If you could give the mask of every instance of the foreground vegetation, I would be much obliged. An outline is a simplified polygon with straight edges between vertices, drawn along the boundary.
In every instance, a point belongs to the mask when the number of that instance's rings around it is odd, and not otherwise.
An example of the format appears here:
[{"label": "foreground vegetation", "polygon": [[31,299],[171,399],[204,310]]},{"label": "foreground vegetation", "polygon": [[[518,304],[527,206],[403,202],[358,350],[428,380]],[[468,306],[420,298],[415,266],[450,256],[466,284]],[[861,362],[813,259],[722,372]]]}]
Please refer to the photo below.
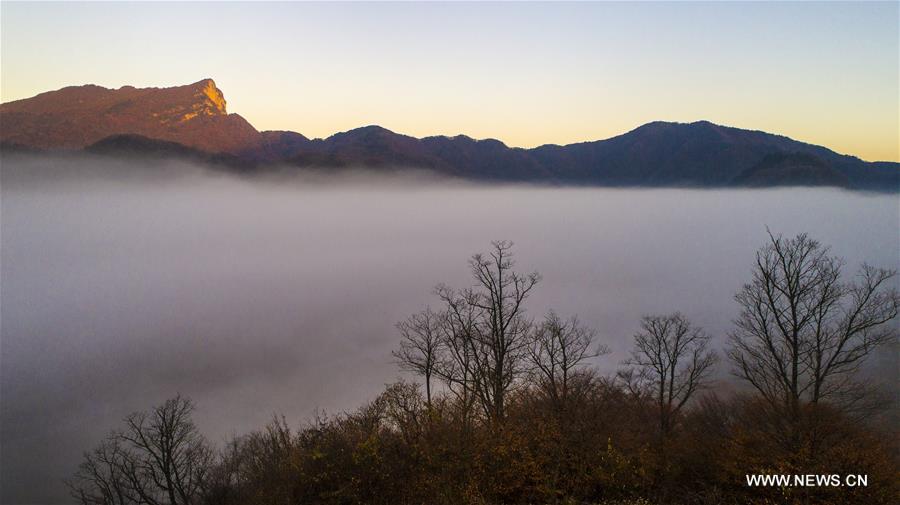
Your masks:
[{"label": "foreground vegetation", "polygon": [[[134,413],[86,458],[68,485],[81,504],[305,504],[682,503],[896,503],[899,491],[896,437],[884,415],[891,407],[857,372],[874,349],[896,342],[895,324],[900,298],[892,286],[896,272],[863,265],[853,279],[846,278],[843,263],[808,236],[774,237],[758,252],[752,278],[735,297],[740,307],[725,359],[709,348],[710,336],[680,313],[645,316],[631,356],[615,376],[601,376],[591,366],[592,358],[607,352],[590,328],[552,312],[539,321],[526,316],[525,305],[541,276],[515,272],[510,243],[496,242],[490,253],[470,258],[474,284],[462,290],[440,285],[435,289],[441,308],[427,309],[398,324],[401,341],[394,355],[399,366],[421,380],[391,384],[378,397],[355,412],[318,418],[295,432],[282,417],[215,450],[191,422],[192,402],[179,396],[147,412]],[[747,474],[860,474],[869,478],[865,487],[749,487]],[[710,391],[712,373],[726,361],[747,392],[722,395]]]}]

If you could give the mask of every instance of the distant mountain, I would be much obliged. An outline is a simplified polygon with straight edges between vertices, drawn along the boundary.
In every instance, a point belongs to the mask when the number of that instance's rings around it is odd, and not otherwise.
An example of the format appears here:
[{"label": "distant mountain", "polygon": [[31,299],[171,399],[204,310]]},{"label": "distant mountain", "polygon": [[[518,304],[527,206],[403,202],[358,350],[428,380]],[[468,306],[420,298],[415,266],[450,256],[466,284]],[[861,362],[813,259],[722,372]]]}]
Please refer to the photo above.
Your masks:
[{"label": "distant mountain", "polygon": [[[868,163],[851,156],[841,155],[823,147],[800,142],[778,135],[717,125],[704,120],[689,124],[662,122],[649,123],[625,134],[606,140],[561,146],[542,146],[530,151],[543,165],[555,168],[556,176],[564,180],[610,185],[693,186],[733,186],[740,182],[737,178],[763,161],[767,155],[805,154],[817,157],[822,165],[841,174],[845,182],[844,187],[897,190],[900,183],[900,163]],[[795,184],[793,175],[776,171],[768,176],[769,185]]]},{"label": "distant mountain", "polygon": [[260,133],[241,116],[227,113],[225,97],[210,78],[190,85],[167,88],[135,88],[128,85],[115,90],[93,85],[68,87],[0,105],[0,141],[47,149],[81,149],[111,135],[130,134],[171,141],[207,151],[237,153],[258,148],[262,141]]},{"label": "distant mountain", "polygon": [[35,149],[86,149],[95,153],[119,156],[181,157],[243,170],[268,166],[327,169],[358,168],[381,170],[409,167],[420,168],[467,179],[614,186],[689,186],[700,187],[824,185],[858,189],[900,191],[900,164],[888,162],[872,163],[778,135],[717,125],[706,121],[691,123],[652,122],[610,139],[566,145],[546,145],[531,149],[512,148],[495,139],[477,140],[462,135],[419,138],[398,134],[374,125],[339,133],[324,139],[310,139],[298,133],[283,131],[258,131],[239,115],[226,113],[224,96],[211,79],[173,88],[135,88],[127,86],[114,90],[91,85],[67,88],[0,105],[0,137],[4,151]]},{"label": "distant mountain", "polygon": [[419,139],[394,133],[384,128],[376,126],[368,126],[336,134],[324,140],[314,140],[299,150],[294,155],[286,160],[291,164],[299,166],[336,167],[349,167],[364,166],[373,168],[416,167],[436,170],[445,172],[451,169],[428,151]]}]

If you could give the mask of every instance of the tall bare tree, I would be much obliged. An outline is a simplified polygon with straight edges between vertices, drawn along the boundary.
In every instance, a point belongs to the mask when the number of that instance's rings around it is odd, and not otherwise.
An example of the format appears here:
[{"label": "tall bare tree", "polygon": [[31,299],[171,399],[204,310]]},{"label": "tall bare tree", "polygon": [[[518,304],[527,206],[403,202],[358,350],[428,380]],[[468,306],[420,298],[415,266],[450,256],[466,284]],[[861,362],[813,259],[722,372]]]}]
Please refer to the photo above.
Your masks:
[{"label": "tall bare tree", "polygon": [[402,338],[399,349],[392,353],[401,369],[422,376],[425,382],[427,406],[432,406],[432,380],[442,355],[442,329],[445,325],[444,320],[446,315],[433,312],[430,307],[397,324]]},{"label": "tall bare tree", "polygon": [[826,401],[840,408],[849,409],[861,399],[862,386],[855,376],[865,359],[876,347],[896,339],[896,328],[888,323],[897,317],[900,297],[891,283],[897,272],[863,264],[854,280],[843,280],[843,260],[829,255],[829,249],[804,233],[789,239],[769,233],[769,243],[757,252],[752,279],[735,297],[742,309],[731,337],[730,358],[736,366],[736,375],[750,383],[762,396],[770,406],[783,413],[796,431],[804,402],[814,405]]},{"label": "tall bare tree", "polygon": [[654,315],[642,317],[642,331],[634,336],[635,346],[629,359],[623,363],[632,367],[619,372],[619,376],[632,391],[652,397],[656,403],[660,434],[663,438],[670,434],[679,413],[696,392],[707,385],[717,359],[716,354],[708,348],[710,337],[700,328],[693,326],[685,316],[677,312],[669,315]]},{"label": "tall bare tree", "polygon": [[550,311],[543,322],[535,330],[529,353],[533,374],[542,393],[548,397],[557,410],[563,411],[570,398],[571,383],[577,370],[589,359],[610,352],[605,346],[592,347],[596,332],[582,325],[576,315],[565,321],[554,311]]},{"label": "tall bare tree", "polygon": [[212,465],[212,450],[197,429],[191,418],[193,403],[185,397],[177,396],[148,412],[137,412],[125,418],[125,429],[114,433],[95,450],[85,455],[85,459],[69,486],[73,497],[83,505],[94,504],[188,505],[199,503],[207,475]]},{"label": "tall bare tree", "polygon": [[458,291],[440,285],[437,292],[450,311],[450,320],[466,348],[466,358],[471,364],[466,372],[470,373],[471,390],[487,418],[495,422],[502,422],[505,415],[505,398],[508,391],[524,371],[530,338],[531,321],[526,318],[524,302],[541,277],[535,272],[523,275],[513,270],[515,264],[511,250],[513,243],[506,241],[497,241],[492,243],[493,248],[489,254],[476,254],[468,261],[475,281],[474,287]]},{"label": "tall bare tree", "polygon": [[461,417],[465,424],[469,422],[477,398],[475,393],[474,350],[473,344],[476,324],[479,312],[477,308],[469,304],[452,289],[444,285],[438,285],[434,293],[447,305],[441,328],[441,339],[443,351],[436,368],[436,375],[444,381],[449,392],[455,396]]}]

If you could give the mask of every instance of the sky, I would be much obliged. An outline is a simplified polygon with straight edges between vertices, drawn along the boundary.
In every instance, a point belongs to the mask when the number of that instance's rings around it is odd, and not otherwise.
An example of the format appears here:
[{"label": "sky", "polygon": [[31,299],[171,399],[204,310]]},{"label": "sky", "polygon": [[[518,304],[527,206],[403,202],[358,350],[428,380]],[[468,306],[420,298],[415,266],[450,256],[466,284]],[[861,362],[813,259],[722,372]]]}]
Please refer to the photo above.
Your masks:
[{"label": "sky", "polygon": [[477,138],[497,138],[512,146],[531,147],[547,143],[564,144],[612,137],[654,120],[689,122],[704,119],[720,124],[777,133],[869,160],[900,161],[900,3],[783,2],[557,3],[4,3],[0,3],[0,98],[5,103],[69,85],[93,83],[104,86],[174,86],[212,77],[227,99],[229,112],[239,113],[260,130],[283,129],[318,138],[372,123],[415,136],[464,134]]}]

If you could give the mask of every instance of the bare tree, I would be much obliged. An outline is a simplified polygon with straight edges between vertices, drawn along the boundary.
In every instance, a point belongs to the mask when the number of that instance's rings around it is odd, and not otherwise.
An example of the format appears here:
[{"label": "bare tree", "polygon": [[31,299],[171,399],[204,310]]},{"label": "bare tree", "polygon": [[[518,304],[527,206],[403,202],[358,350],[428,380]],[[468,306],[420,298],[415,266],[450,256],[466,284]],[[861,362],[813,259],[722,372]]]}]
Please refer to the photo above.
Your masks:
[{"label": "bare tree", "polygon": [[73,479],[66,483],[70,489],[72,497],[81,505],[124,505],[140,503],[131,489],[123,471],[125,463],[123,451],[114,437],[104,441],[92,451],[84,454],[84,460],[80,465]]},{"label": "bare tree", "polygon": [[633,367],[619,372],[619,377],[632,391],[652,397],[657,405],[660,435],[665,438],[671,432],[675,420],[682,409],[698,390],[708,385],[709,377],[717,360],[716,354],[708,348],[710,337],[678,312],[668,315],[645,316],[642,320],[642,331],[634,335],[635,345],[630,358],[623,363]]},{"label": "bare tree", "polygon": [[504,420],[506,394],[523,372],[530,339],[531,321],[526,318],[524,303],[530,292],[541,278],[536,272],[525,275],[513,271],[512,243],[507,241],[492,242],[493,250],[487,255],[475,254],[469,262],[475,282],[475,287],[458,291],[440,285],[436,292],[448,308],[450,332],[464,348],[464,358],[468,363],[465,369],[455,370],[469,375],[466,388],[473,393],[487,418],[495,422]]},{"label": "bare tree", "polygon": [[69,486],[75,499],[84,505],[95,504],[191,505],[199,502],[207,474],[212,464],[212,451],[204,438],[200,435],[191,419],[194,404],[189,400],[178,395],[149,412],[136,412],[125,419],[125,429],[112,435],[91,453],[85,455],[85,459]]},{"label": "bare tree", "polygon": [[473,339],[477,318],[478,310],[456,294],[454,290],[444,285],[438,285],[435,292],[447,306],[440,335],[443,351],[436,367],[436,375],[444,381],[449,392],[455,397],[463,423],[468,423],[476,400],[475,387],[475,373],[473,369],[475,365]]},{"label": "bare tree", "polygon": [[441,332],[445,315],[433,312],[429,307],[421,312],[413,315],[396,325],[402,336],[400,348],[392,353],[401,369],[420,375],[424,378],[426,391],[426,403],[429,408],[432,404],[432,380],[441,357],[442,345]]},{"label": "bare tree", "polygon": [[847,409],[860,400],[861,384],[854,378],[864,360],[875,348],[896,338],[896,330],[888,323],[896,317],[900,300],[896,289],[889,286],[897,271],[874,268],[864,263],[854,281],[842,281],[843,260],[828,255],[829,249],[804,234],[788,239],[770,234],[768,244],[757,252],[752,280],[735,297],[742,309],[731,337],[730,358],[736,366],[736,375],[750,383],[762,396],[770,406],[783,413],[796,431],[804,402],[815,405],[825,400],[837,407]]},{"label": "bare tree", "polygon": [[542,391],[559,411],[563,410],[570,398],[571,382],[576,371],[589,359],[610,352],[605,346],[591,347],[596,334],[593,329],[582,326],[576,315],[565,321],[554,312],[550,311],[541,325],[537,326],[529,351],[529,355],[536,382]]}]

